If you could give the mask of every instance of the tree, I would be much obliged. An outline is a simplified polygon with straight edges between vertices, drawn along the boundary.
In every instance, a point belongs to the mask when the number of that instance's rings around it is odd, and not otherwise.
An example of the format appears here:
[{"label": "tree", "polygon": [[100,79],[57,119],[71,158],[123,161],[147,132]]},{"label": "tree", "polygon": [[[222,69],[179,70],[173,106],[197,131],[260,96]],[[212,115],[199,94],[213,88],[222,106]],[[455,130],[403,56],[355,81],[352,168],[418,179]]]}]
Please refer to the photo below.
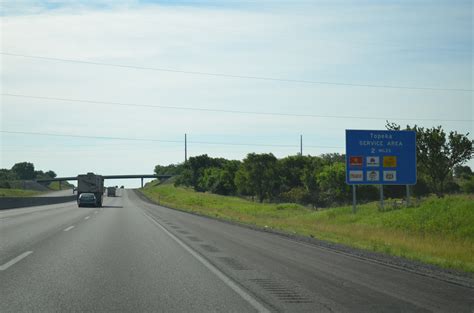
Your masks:
[{"label": "tree", "polygon": [[350,187],[346,183],[345,172],[345,164],[338,162],[333,164],[324,166],[324,167],[317,177],[319,184],[321,192],[321,196],[324,201],[328,206],[334,203],[343,203],[350,198]]},{"label": "tree", "polygon": [[191,186],[197,191],[206,191],[201,189],[198,183],[200,179],[203,175],[205,169],[212,167],[220,167],[221,161],[224,159],[215,159],[211,158],[206,154],[202,155],[189,158],[188,162],[184,166],[184,170],[183,170],[181,178],[179,182],[184,185]]},{"label": "tree", "polygon": [[454,176],[457,178],[469,180],[474,174],[469,166],[465,166],[459,165],[455,167],[454,168]]},{"label": "tree", "polygon": [[[407,126],[406,130],[412,130],[416,131],[417,137],[417,166],[418,170],[425,174],[429,180],[431,188],[439,197],[443,196],[445,189],[445,185],[448,178],[453,172],[455,166],[462,165],[472,158],[473,154],[473,142],[468,137],[469,133],[465,135],[452,131],[447,135],[441,126],[430,128],[419,127],[415,125],[414,127]],[[387,123],[387,129],[396,130],[400,130],[400,126],[393,123]]]},{"label": "tree", "polygon": [[235,179],[235,175],[241,162],[232,160],[224,163],[222,168],[214,167],[206,168],[203,173],[198,182],[198,188],[201,190],[223,195],[228,195],[236,193]]},{"label": "tree", "polygon": [[335,162],[345,163],[345,154],[333,153],[328,153],[320,155],[322,156],[320,157],[328,164],[337,163]]},{"label": "tree", "polygon": [[469,180],[465,181],[463,185],[462,186],[462,190],[467,193],[470,193],[474,194],[474,176],[471,176]]},{"label": "tree", "polygon": [[28,179],[35,179],[35,171],[33,163],[26,162],[22,162],[20,163],[16,163],[11,169],[19,179],[25,180]]},{"label": "tree", "polygon": [[49,177],[50,178],[56,178],[57,176],[57,175],[54,171],[50,170],[46,172],[45,171],[45,175]]},{"label": "tree", "polygon": [[309,157],[298,155],[294,156],[289,156],[282,159],[278,160],[278,170],[281,183],[280,188],[280,192],[286,192],[294,188],[303,187],[302,176],[303,172],[309,161]]},{"label": "tree", "polygon": [[18,178],[14,172],[8,169],[0,169],[0,188],[11,188],[11,182],[18,179]]},{"label": "tree", "polygon": [[236,179],[235,181],[238,189],[246,193],[257,196],[261,203],[265,198],[273,199],[277,192],[278,187],[277,158],[272,154],[260,154],[250,153],[243,161],[242,165],[236,175]]},{"label": "tree", "polygon": [[305,203],[311,204],[314,207],[322,206],[323,204],[321,200],[320,193],[320,188],[317,177],[323,168],[326,162],[322,158],[318,157],[310,157],[302,173],[301,178],[304,187],[307,193],[304,199]]},{"label": "tree", "polygon": [[178,164],[171,164],[166,166],[156,165],[154,171],[156,175],[180,175],[184,169],[184,164],[182,163]]}]

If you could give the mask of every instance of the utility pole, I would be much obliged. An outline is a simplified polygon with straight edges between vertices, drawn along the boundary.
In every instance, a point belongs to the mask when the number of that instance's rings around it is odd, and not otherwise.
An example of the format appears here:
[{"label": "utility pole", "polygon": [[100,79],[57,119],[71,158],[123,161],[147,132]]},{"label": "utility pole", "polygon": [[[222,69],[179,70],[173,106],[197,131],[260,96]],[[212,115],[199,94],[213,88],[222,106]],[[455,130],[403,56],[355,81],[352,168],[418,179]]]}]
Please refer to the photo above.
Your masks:
[{"label": "utility pole", "polygon": [[304,136],[300,135],[300,154],[302,157],[303,153],[303,137]]},{"label": "utility pole", "polygon": [[185,132],[185,163],[187,163],[187,135]]}]

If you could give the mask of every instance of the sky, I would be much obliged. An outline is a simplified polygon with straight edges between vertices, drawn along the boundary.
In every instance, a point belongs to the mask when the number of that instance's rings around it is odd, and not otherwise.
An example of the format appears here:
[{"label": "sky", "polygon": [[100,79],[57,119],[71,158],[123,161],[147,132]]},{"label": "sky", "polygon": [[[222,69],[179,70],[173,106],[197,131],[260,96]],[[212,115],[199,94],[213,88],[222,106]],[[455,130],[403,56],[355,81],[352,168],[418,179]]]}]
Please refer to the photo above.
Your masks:
[{"label": "sky", "polygon": [[[188,157],[202,154],[241,160],[250,152],[272,153],[278,157],[298,154],[301,134],[303,138],[303,154],[344,153],[346,129],[385,129],[386,120],[403,125],[438,126],[463,133],[473,133],[473,1],[319,1],[1,1],[1,5],[0,168],[9,168],[19,161],[33,162],[37,170],[53,170],[60,176],[71,176],[92,171],[103,175],[152,173],[155,165],[183,162],[184,158],[184,133],[188,139]],[[139,179],[110,182],[131,187],[139,186]]]}]

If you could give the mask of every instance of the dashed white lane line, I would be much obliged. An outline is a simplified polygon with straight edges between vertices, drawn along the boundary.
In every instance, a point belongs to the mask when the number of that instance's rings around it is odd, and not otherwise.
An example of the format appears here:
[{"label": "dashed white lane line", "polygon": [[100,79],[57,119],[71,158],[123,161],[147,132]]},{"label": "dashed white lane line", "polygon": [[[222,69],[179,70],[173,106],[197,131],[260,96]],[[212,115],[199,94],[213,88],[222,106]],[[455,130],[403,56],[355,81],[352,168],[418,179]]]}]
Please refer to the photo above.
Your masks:
[{"label": "dashed white lane line", "polygon": [[86,220],[90,218],[90,216],[86,216],[84,219]]},{"label": "dashed white lane line", "polygon": [[65,229],[63,230],[66,232],[74,228],[76,226],[70,226]]},{"label": "dashed white lane line", "polygon": [[4,264],[0,266],[0,271],[3,271],[7,269],[13,265],[20,261],[24,258],[33,253],[33,251],[27,251]]},{"label": "dashed white lane line", "polygon": [[208,261],[201,256],[188,246],[181,240],[171,233],[148,214],[144,213],[144,215],[152,221],[156,225],[160,228],[170,237],[175,241],[196,259],[201,263],[213,273],[222,281],[235,292],[239,295],[245,300],[259,312],[264,313],[269,313],[270,311],[258,301],[240,287],[222,272]]}]

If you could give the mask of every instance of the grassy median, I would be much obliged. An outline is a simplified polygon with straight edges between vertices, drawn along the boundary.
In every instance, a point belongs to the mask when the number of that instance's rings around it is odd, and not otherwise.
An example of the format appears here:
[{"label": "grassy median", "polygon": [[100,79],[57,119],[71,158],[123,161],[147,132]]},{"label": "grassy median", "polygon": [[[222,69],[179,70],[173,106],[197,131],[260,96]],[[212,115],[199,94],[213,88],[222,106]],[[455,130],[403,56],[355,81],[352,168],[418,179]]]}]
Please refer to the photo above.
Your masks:
[{"label": "grassy median", "polygon": [[242,223],[271,228],[291,233],[318,238],[359,248],[385,253],[453,269],[474,273],[474,195],[447,196],[441,199],[434,197],[425,199],[415,207],[382,212],[377,209],[377,202],[359,206],[357,214],[352,214],[350,206],[341,207],[317,211],[295,204],[262,204],[235,197],[222,196],[206,193],[199,193],[187,188],[175,187],[169,184],[157,186],[150,184],[140,191],[149,198],[166,206]]},{"label": "grassy median", "polygon": [[31,190],[16,189],[12,189],[0,188],[0,197],[25,197],[38,195],[43,193],[43,192]]}]

